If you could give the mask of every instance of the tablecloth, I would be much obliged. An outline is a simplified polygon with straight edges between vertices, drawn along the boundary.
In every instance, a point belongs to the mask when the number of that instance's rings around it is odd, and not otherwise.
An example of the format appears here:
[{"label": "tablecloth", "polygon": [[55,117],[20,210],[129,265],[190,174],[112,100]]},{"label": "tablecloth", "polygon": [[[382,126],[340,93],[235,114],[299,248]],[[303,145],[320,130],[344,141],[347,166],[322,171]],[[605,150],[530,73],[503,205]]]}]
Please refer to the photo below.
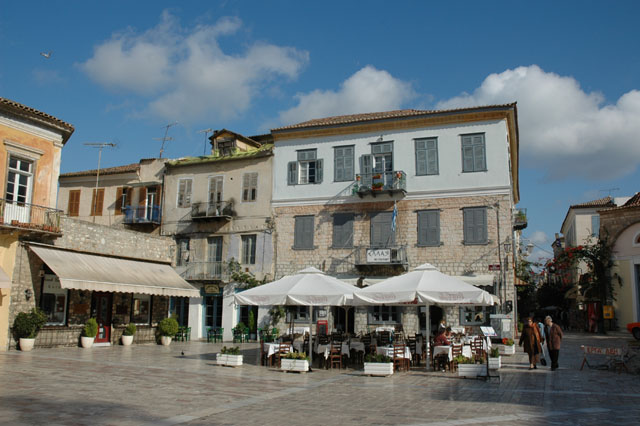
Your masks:
[{"label": "tablecloth", "polygon": [[[379,354],[387,356],[391,358],[393,358],[394,353],[393,355],[394,350],[393,346],[380,346],[375,350],[377,350],[377,354]],[[410,350],[408,346],[405,346],[405,350],[404,357],[402,358],[406,358],[411,359],[411,354]]]},{"label": "tablecloth", "polygon": [[269,343],[265,342],[264,344],[263,342],[263,350],[267,355],[269,357],[275,354],[275,353],[279,351],[280,344],[278,343]]}]

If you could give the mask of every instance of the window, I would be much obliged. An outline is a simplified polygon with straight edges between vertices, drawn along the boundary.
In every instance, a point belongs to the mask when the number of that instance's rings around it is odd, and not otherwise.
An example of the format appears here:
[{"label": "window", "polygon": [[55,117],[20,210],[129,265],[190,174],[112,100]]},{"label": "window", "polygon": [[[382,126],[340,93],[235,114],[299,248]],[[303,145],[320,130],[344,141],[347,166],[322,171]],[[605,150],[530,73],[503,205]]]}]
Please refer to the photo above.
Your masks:
[{"label": "window", "polygon": [[53,274],[45,274],[41,306],[47,317],[47,325],[64,325],[66,322],[66,314],[68,294],[68,290],[61,288],[59,280],[57,276]]},{"label": "window", "polygon": [[393,246],[395,243],[395,233],[392,229],[392,212],[379,212],[374,214],[373,212],[370,223],[370,243],[372,247],[383,248]]},{"label": "window", "polygon": [[150,322],[151,302],[151,295],[134,294],[132,300],[131,322],[137,324],[147,324]]},{"label": "window", "polygon": [[179,179],[178,184],[178,188],[177,207],[181,207],[183,208],[191,206],[192,179]]},{"label": "window", "polygon": [[176,266],[184,266],[188,263],[190,253],[189,252],[189,246],[190,242],[189,238],[181,238],[176,240],[177,246],[177,255]]},{"label": "window", "polygon": [[461,307],[460,310],[461,325],[479,325],[487,323],[487,315],[486,308],[482,306],[471,306],[467,307]]},{"label": "window", "polygon": [[377,324],[384,323],[400,323],[400,318],[401,316],[398,307],[394,306],[386,306],[375,306],[371,307],[370,314],[370,321]]},{"label": "window", "polygon": [[207,267],[206,274],[211,277],[218,278],[222,277],[222,270],[223,266],[222,262],[223,236],[215,236],[207,238],[207,255],[208,263]]},{"label": "window", "polygon": [[440,210],[425,210],[423,211],[418,211],[417,215],[418,223],[418,246],[440,246],[440,225],[439,220],[440,214]]},{"label": "window", "polygon": [[314,237],[314,216],[295,216],[294,241],[294,249],[313,249]]},{"label": "window", "polygon": [[376,143],[371,145],[371,149],[372,153],[361,156],[360,159],[361,184],[363,187],[380,188],[393,188],[394,179],[393,166],[393,142],[385,142],[383,143]]},{"label": "window", "polygon": [[477,207],[475,208],[467,208],[463,209],[464,244],[488,244],[487,221],[486,207]]},{"label": "window", "polygon": [[347,146],[345,147],[338,147],[334,148],[334,181],[338,182],[343,181],[354,181],[354,146]]},{"label": "window", "polygon": [[256,260],[256,235],[241,235],[242,245],[242,264],[255,264]]},{"label": "window", "polygon": [[118,187],[117,189],[115,205],[115,215],[122,215],[126,209],[128,197],[129,193],[127,188],[123,187]]},{"label": "window", "polygon": [[80,200],[81,190],[70,190],[69,193],[68,208],[67,212],[68,216],[78,216],[79,214]]},{"label": "window", "polygon": [[598,237],[599,237],[600,220],[599,215],[592,215],[591,218],[591,236]]},{"label": "window", "polygon": [[332,248],[348,248],[353,247],[354,214],[350,213],[341,213],[333,215],[333,239]]},{"label": "window", "polygon": [[91,206],[92,206],[91,212],[90,216],[102,216],[103,205],[104,199],[104,188],[100,188],[98,189],[93,189],[92,200]]},{"label": "window", "polygon": [[290,306],[290,314],[287,315],[287,322],[293,321],[297,321],[304,322],[308,323],[309,319],[309,308],[306,306]]},{"label": "window", "polygon": [[11,155],[9,161],[9,169],[7,177],[6,198],[7,201],[13,204],[20,204],[29,203],[31,198],[31,189],[33,174],[33,163],[34,162]]},{"label": "window", "polygon": [[415,139],[416,175],[436,175],[439,173],[438,166],[438,157],[437,138],[427,138],[423,139]]},{"label": "window", "polygon": [[313,184],[322,182],[323,172],[323,160],[315,158],[317,157],[316,149],[305,150],[297,151],[297,161],[288,163],[288,185],[303,184]]},{"label": "window", "polygon": [[258,173],[245,173],[243,176],[242,201],[246,202],[249,201],[255,201],[257,198]]},{"label": "window", "polygon": [[463,172],[471,172],[486,171],[485,138],[484,134],[472,134],[468,135],[462,135],[462,148]]}]

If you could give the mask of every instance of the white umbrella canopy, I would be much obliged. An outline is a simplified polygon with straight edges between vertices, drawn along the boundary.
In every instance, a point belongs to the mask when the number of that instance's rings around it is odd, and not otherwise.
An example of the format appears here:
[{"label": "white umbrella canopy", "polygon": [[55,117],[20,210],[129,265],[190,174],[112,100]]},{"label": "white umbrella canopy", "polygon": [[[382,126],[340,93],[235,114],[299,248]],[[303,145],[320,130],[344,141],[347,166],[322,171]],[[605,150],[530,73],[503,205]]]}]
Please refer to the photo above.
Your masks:
[{"label": "white umbrella canopy", "polygon": [[339,280],[313,267],[308,267],[294,275],[290,275],[269,283],[235,294],[235,303],[241,305],[288,305],[311,306],[339,306],[350,305],[355,287]]},{"label": "white umbrella canopy", "polygon": [[400,305],[410,303],[415,303],[431,305],[460,305],[465,304],[490,306],[494,304],[490,293],[462,281],[456,278],[442,273],[436,268],[429,264],[423,264],[410,272],[384,281],[354,292],[353,305],[375,305],[379,304],[392,305]]}]

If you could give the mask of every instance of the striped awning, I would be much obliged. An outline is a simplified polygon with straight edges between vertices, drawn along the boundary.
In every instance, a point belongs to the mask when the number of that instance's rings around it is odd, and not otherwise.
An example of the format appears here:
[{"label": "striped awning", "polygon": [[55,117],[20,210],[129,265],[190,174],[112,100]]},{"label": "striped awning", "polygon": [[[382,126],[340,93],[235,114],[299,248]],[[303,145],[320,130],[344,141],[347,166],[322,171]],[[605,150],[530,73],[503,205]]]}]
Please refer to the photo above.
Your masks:
[{"label": "striped awning", "polygon": [[31,244],[30,249],[47,264],[58,277],[62,288],[82,290],[112,292],[145,294],[166,296],[185,297],[200,297],[200,292],[177,274],[169,264],[111,257]]}]

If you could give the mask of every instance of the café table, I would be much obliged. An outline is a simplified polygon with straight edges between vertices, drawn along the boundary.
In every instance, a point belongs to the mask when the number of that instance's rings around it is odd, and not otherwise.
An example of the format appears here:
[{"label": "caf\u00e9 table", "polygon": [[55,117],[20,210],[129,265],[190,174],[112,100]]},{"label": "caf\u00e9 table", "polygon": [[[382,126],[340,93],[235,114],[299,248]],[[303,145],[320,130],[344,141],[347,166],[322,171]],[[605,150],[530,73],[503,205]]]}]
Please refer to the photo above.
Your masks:
[{"label": "caf\u00e9 table", "polygon": [[[392,346],[378,346],[376,349],[377,354],[382,355],[389,356],[387,357],[393,358],[394,352],[394,347]],[[410,350],[408,346],[405,346],[405,350],[403,358],[406,358],[411,359],[411,354]]]}]

